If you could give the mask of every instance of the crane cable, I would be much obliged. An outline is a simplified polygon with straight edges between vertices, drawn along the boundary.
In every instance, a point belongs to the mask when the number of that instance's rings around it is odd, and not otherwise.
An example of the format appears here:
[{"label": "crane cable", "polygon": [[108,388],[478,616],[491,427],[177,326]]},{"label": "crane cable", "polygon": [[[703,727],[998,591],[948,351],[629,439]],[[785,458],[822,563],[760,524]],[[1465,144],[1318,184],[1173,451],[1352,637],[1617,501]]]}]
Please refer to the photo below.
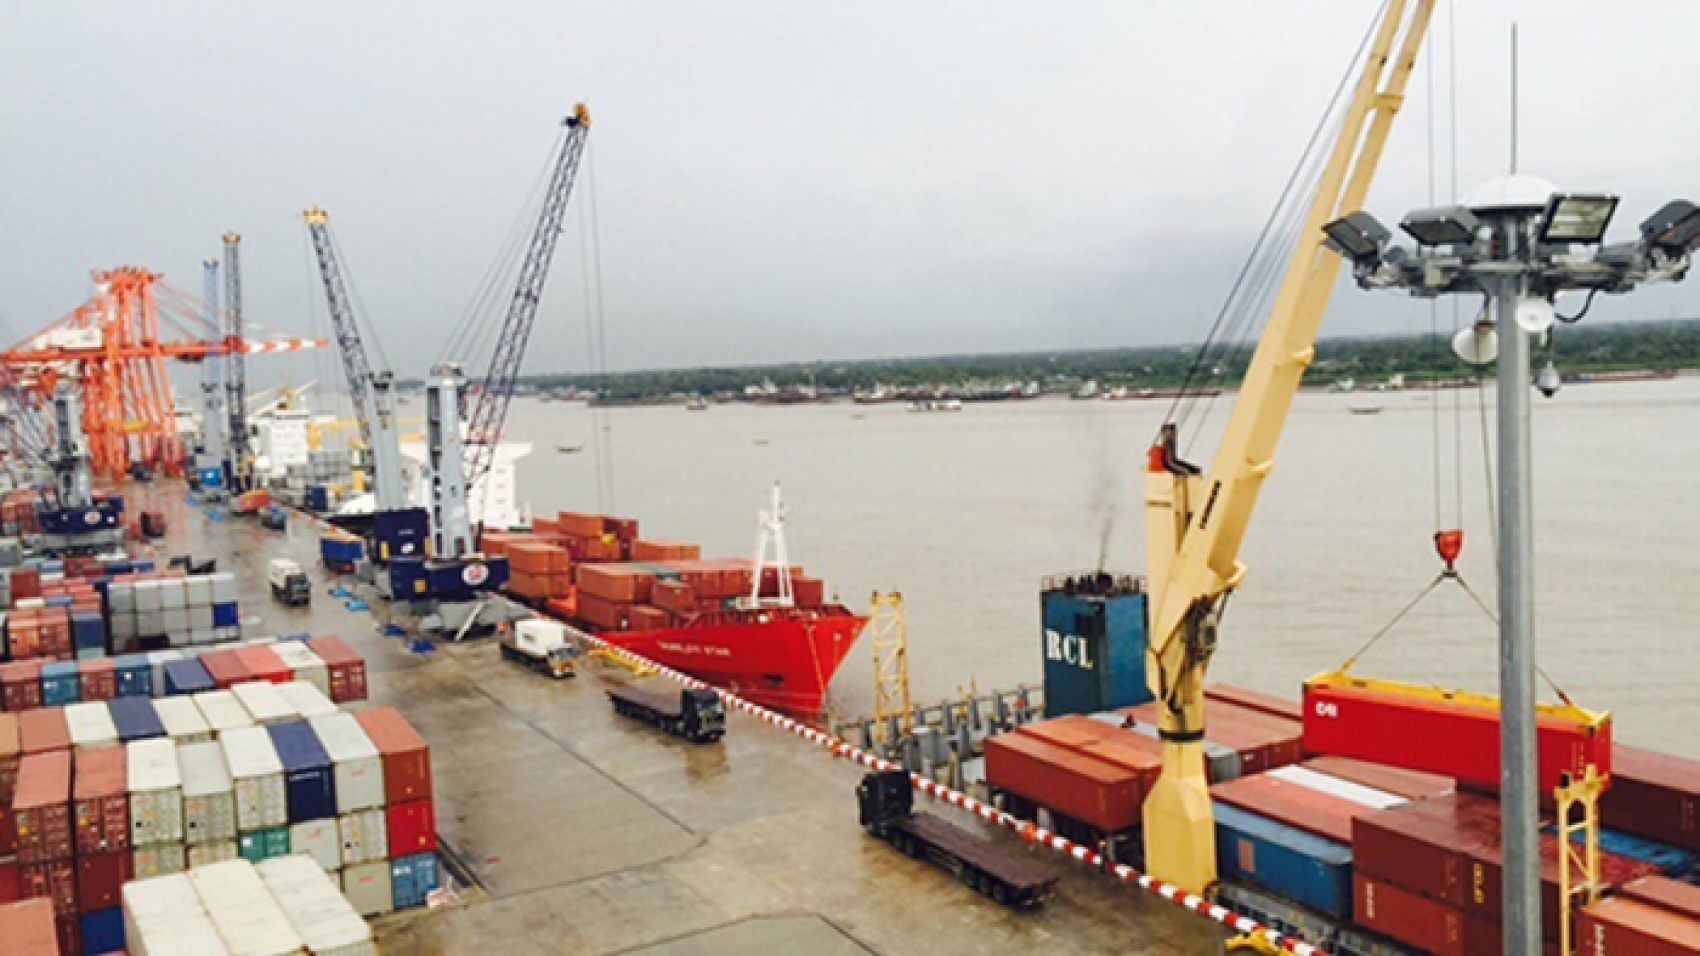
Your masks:
[{"label": "crane cable", "polygon": [[[586,201],[579,206],[581,268],[585,275],[584,288],[588,363],[593,373],[606,387],[608,374],[606,330],[601,263],[600,234],[593,144],[586,143],[584,160]],[[617,510],[614,474],[613,429],[608,410],[598,401],[591,405],[591,439],[599,511],[610,512]]]}]

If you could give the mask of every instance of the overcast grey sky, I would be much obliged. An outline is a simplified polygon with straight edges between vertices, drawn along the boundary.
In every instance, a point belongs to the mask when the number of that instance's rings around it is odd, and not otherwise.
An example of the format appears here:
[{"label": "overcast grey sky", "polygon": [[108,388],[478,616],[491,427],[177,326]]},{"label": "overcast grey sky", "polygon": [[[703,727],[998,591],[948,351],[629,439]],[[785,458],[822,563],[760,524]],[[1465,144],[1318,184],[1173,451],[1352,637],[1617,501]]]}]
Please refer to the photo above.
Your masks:
[{"label": "overcast grey sky", "polygon": [[[225,229],[242,231],[249,317],[286,332],[326,331],[300,210],[324,205],[390,356],[400,374],[418,374],[437,354],[544,161],[560,119],[577,99],[589,100],[611,363],[614,368],[1165,343],[1199,338],[1374,10],[1371,0],[1219,0],[1215,2],[950,0],[943,2],[412,0],[12,2],[0,38],[1,318],[19,334],[46,324],[86,297],[92,267],[144,264],[191,293]],[[1621,193],[1623,234],[1667,197],[1700,198],[1700,101],[1691,93],[1700,5],[1686,0],[1457,0],[1461,185],[1503,173],[1507,155],[1507,26],[1516,18],[1523,32],[1523,167],[1568,187]],[[525,369],[531,372],[588,368],[579,221],[593,183],[582,177]],[[1417,77],[1370,204],[1388,222],[1427,199],[1429,80]],[[1353,291],[1337,296],[1327,331],[1350,335],[1427,327],[1423,306]],[[1700,280],[1597,307],[1599,318],[1700,314]],[[1439,183],[1447,189],[1445,61],[1450,52],[1444,0],[1434,39],[1440,64]]]}]

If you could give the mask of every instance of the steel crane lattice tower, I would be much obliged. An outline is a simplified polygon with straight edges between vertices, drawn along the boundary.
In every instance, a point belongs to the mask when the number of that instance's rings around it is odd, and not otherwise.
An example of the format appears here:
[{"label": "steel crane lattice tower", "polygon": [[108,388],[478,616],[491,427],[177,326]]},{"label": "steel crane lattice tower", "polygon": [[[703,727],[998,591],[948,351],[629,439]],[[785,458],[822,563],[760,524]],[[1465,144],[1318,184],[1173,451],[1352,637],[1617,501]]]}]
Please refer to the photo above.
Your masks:
[{"label": "steel crane lattice tower", "polygon": [[249,448],[246,406],[246,355],[239,346],[244,337],[242,289],[240,267],[240,235],[234,231],[224,234],[225,258],[225,289],[227,325],[224,341],[238,345],[228,349],[228,367],[226,371],[226,384],[231,470],[231,490],[238,493],[247,490],[249,467]]}]

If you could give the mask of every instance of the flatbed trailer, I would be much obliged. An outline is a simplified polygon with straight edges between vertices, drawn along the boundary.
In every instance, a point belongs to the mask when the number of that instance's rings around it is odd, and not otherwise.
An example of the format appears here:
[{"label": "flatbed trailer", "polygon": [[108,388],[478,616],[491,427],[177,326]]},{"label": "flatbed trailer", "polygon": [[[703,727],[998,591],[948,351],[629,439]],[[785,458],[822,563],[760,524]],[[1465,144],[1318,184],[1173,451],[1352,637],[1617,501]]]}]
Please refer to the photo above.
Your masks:
[{"label": "flatbed trailer", "polygon": [[1043,904],[1054,892],[1059,877],[1047,868],[940,817],[913,809],[913,795],[907,771],[894,770],[867,774],[857,790],[862,826],[871,834],[885,840],[902,853],[917,859],[927,859],[956,876],[960,881],[999,904],[1016,909],[1031,909]]},{"label": "flatbed trailer", "polygon": [[665,689],[651,689],[637,685],[623,685],[609,688],[607,693],[617,714],[647,722],[669,733],[697,743],[717,742],[724,735],[725,723],[724,707],[718,695],[712,690],[693,688],[681,690]]}]

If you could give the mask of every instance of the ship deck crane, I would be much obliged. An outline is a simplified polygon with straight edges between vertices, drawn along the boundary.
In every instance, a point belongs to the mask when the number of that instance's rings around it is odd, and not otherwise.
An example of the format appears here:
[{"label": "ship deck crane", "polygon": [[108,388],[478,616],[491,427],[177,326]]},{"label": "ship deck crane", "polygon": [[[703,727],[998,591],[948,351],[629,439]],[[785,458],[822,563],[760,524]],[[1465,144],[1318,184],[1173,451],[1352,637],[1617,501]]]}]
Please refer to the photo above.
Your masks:
[{"label": "ship deck crane", "polygon": [[364,443],[372,456],[374,495],[373,558],[382,564],[397,556],[423,556],[426,516],[422,509],[409,507],[403,481],[393,374],[388,368],[375,369],[369,357],[346,281],[341,257],[328,226],[328,213],[316,206],[303,213],[320,271],[337,346]]},{"label": "ship deck crane", "polygon": [[1151,585],[1147,680],[1160,705],[1164,768],[1143,808],[1147,866],[1151,876],[1193,892],[1203,892],[1216,878],[1214,822],[1204,763],[1205,681],[1226,600],[1247,576],[1238,554],[1303,375],[1314,356],[1320,324],[1341,268],[1341,258],[1325,248],[1323,226],[1362,207],[1432,17],[1434,0],[1389,0],[1347,104],[1262,334],[1208,472],[1181,460],[1175,423],[1165,424],[1149,453],[1145,486],[1148,569]]},{"label": "ship deck crane", "polygon": [[[585,149],[591,122],[587,106],[580,102],[563,122],[565,134],[556,152],[547,188],[518,274],[518,278],[496,338],[486,373],[478,388],[476,401],[467,420],[468,453],[464,475],[466,488],[476,485],[489,472],[502,431],[509,403],[522,363]],[[456,340],[465,341],[465,331]]]},{"label": "ship deck crane", "polygon": [[224,332],[228,362],[224,370],[227,395],[230,488],[233,495],[250,490],[252,479],[252,453],[246,411],[246,354],[239,346],[244,337],[243,297],[240,264],[240,235],[233,231],[224,234],[225,262],[225,315],[227,326]]}]

